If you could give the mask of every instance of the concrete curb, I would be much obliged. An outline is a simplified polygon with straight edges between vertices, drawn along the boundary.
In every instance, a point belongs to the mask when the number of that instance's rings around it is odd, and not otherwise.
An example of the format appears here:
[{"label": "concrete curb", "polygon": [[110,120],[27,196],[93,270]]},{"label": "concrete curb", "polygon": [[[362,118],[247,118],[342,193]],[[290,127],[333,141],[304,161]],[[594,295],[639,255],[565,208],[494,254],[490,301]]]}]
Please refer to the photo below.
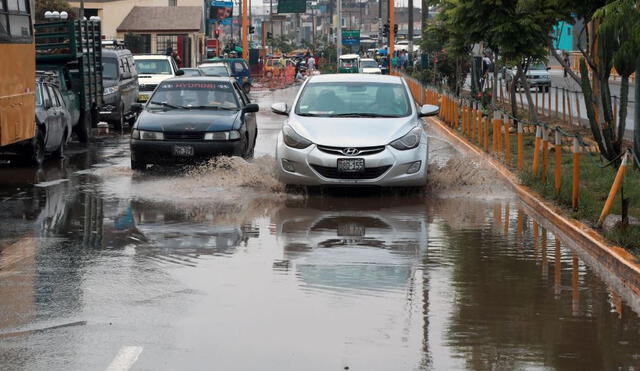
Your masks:
[{"label": "concrete curb", "polygon": [[521,185],[517,177],[499,161],[477,147],[438,119],[428,118],[428,122],[431,126],[467,152],[471,153],[482,159],[497,171],[512,187],[524,203],[552,223],[578,245],[583,248],[606,268],[610,272],[614,274],[630,289],[637,295],[640,295],[640,266],[636,257],[620,247],[608,244],[601,235],[591,228],[576,220],[565,217],[559,208],[543,199],[544,198],[528,187]]}]

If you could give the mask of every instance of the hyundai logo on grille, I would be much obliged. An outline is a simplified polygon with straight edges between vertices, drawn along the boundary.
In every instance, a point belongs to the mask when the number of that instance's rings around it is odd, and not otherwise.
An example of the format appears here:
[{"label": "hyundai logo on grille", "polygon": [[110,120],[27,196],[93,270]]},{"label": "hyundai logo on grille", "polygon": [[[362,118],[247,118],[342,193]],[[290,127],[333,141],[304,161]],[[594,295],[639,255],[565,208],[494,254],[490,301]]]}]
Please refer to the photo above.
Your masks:
[{"label": "hyundai logo on grille", "polygon": [[342,149],[342,151],[343,154],[349,156],[354,156],[359,154],[360,152],[360,150],[356,148],[346,148]]}]

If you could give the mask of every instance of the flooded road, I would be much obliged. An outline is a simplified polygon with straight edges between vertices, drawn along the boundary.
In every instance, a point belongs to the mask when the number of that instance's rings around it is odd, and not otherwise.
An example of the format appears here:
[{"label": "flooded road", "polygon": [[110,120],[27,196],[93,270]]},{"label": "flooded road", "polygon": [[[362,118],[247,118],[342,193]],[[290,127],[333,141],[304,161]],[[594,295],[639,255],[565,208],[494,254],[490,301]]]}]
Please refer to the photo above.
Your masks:
[{"label": "flooded road", "polygon": [[7,370],[120,370],[132,365],[134,370],[335,370],[640,369],[640,325],[637,300],[599,268],[576,246],[552,233],[552,228],[527,209],[491,173],[476,166],[439,137],[431,137],[431,186],[423,193],[336,190],[289,195],[273,177],[273,147],[282,119],[267,112],[272,101],[291,101],[296,88],[281,91],[253,93],[261,108],[256,158],[250,164],[236,158],[182,172],[140,174],[130,171],[127,139],[114,134],[104,135],[87,150],[73,149],[62,163],[50,160],[42,171],[12,167],[0,168],[0,365]]}]

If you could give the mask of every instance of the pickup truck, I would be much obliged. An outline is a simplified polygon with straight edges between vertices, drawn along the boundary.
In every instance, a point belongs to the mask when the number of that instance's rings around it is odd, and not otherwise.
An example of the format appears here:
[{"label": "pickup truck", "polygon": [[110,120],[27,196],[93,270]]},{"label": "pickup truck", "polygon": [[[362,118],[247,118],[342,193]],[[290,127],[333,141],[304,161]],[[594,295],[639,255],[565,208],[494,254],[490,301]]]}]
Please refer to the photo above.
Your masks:
[{"label": "pickup truck", "polygon": [[99,120],[98,108],[103,105],[102,53],[101,32],[100,20],[62,20],[53,22],[40,23],[35,25],[36,58],[36,66],[39,71],[51,71],[60,78],[57,84],[70,114],[73,130],[81,143],[88,143],[91,129],[96,126]]}]

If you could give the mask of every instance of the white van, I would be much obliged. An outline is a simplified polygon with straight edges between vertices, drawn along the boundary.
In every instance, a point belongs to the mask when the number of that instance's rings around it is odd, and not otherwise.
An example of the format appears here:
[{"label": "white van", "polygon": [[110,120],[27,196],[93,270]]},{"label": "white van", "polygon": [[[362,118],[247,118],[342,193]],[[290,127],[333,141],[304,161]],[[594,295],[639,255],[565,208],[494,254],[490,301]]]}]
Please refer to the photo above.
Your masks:
[{"label": "white van", "polygon": [[136,55],[133,57],[138,73],[139,87],[138,102],[146,102],[149,98],[159,83],[169,78],[181,75],[179,68],[172,57],[161,55]]}]

